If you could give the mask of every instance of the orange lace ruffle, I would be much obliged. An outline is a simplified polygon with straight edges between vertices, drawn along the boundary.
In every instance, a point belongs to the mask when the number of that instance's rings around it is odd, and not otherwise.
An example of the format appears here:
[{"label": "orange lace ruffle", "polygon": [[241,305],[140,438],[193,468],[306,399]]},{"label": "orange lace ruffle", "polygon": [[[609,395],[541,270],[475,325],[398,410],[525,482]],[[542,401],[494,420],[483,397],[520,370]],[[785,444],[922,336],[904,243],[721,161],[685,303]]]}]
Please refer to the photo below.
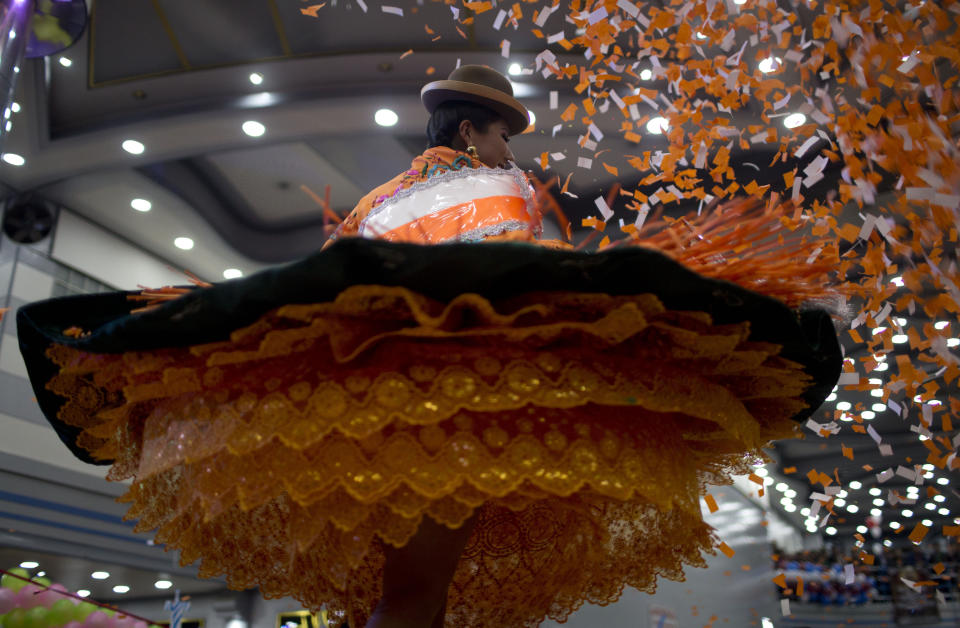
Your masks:
[{"label": "orange lace ruffle", "polygon": [[704,313],[667,311],[653,295],[624,297],[549,292],[493,303],[469,293],[443,305],[402,288],[358,285],[328,304],[282,306],[221,343],[122,355],[91,354],[54,344],[47,353],[62,369],[47,387],[67,399],[59,418],[84,430],[79,442],[97,457],[115,460],[109,478],[135,480],[126,497],[139,530],[158,529],[157,540],[181,551],[184,564],[200,559],[202,576],[225,574],[232,587],[259,586],[267,597],[292,595],[313,609],[325,604],[361,627],[379,596],[384,543],[400,546],[408,541],[425,515],[454,529],[478,512],[477,523],[450,590],[448,623],[473,626],[535,626],[545,617],[563,620],[584,602],[614,602],[625,585],[652,592],[657,576],[681,580],[683,564],[700,565],[715,541],[701,518],[698,495],[704,486],[745,471],[763,444],[794,433],[790,417],[805,406],[799,397],[809,379],[798,365],[777,356],[779,346],[748,341],[748,324],[713,325]]}]

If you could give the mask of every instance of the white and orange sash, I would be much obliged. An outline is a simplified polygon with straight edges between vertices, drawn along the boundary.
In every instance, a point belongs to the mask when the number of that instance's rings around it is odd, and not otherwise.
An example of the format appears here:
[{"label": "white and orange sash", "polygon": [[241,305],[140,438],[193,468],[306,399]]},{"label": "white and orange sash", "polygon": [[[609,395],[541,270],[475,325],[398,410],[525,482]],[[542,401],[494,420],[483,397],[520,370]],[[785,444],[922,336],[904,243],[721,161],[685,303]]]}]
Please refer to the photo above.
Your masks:
[{"label": "white and orange sash", "polygon": [[511,169],[467,168],[436,175],[401,192],[373,208],[359,225],[358,235],[366,238],[425,244],[434,244],[457,241],[477,241],[510,231],[536,230],[533,193],[522,171],[515,167]]}]

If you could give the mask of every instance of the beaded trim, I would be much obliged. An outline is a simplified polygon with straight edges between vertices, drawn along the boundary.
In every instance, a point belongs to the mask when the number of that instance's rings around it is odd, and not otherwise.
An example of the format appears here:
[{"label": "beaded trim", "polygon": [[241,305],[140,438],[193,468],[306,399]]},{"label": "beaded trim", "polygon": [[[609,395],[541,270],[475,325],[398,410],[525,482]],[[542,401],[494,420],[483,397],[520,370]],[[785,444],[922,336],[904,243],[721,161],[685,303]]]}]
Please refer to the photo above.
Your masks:
[{"label": "beaded trim", "polygon": [[[435,175],[424,181],[413,184],[412,186],[397,193],[370,210],[370,211],[358,227],[358,235],[362,236],[368,220],[398,201],[406,198],[416,193],[428,190],[438,184],[450,181],[473,176],[477,174],[485,174],[499,176],[510,174],[514,179],[526,204],[528,212],[531,216],[531,224],[536,205],[528,182],[522,170],[514,164],[511,169],[471,168],[465,168]],[[533,232],[536,237],[540,236],[543,228],[538,224],[533,228]],[[484,230],[481,228],[467,233]],[[526,225],[527,229],[531,225]]]}]

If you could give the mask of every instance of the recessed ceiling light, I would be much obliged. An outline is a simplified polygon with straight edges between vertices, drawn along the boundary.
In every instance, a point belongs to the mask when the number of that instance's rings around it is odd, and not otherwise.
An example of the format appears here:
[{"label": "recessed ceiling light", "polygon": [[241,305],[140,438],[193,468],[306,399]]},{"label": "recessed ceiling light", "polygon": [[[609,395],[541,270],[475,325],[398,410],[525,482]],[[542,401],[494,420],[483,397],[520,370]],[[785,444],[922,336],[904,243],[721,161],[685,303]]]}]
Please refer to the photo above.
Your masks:
[{"label": "recessed ceiling light", "polygon": [[938,495],[934,495],[933,500],[938,503],[943,503],[946,499],[944,495],[936,494]]},{"label": "recessed ceiling light", "polygon": [[508,69],[508,73],[511,75],[520,75],[522,72],[522,66],[518,63],[511,63]]},{"label": "recessed ceiling light", "polygon": [[825,401],[832,401],[836,400],[837,396],[835,392],[832,392],[826,397]]},{"label": "recessed ceiling light", "polygon": [[770,73],[779,69],[782,64],[782,59],[779,57],[768,57],[759,62],[758,67],[762,73]]},{"label": "recessed ceiling light", "polygon": [[669,122],[665,117],[657,116],[648,121],[646,125],[647,131],[652,134],[661,134],[669,130]]},{"label": "recessed ceiling light", "polygon": [[785,116],[783,120],[783,123],[786,128],[791,129],[798,127],[802,125],[806,122],[806,116],[802,113],[792,113],[792,114]]},{"label": "recessed ceiling light", "polygon": [[99,580],[103,580],[108,579],[110,575],[109,572],[103,571],[96,571],[90,574],[92,579]]},{"label": "recessed ceiling light", "polygon": [[892,546],[892,542],[890,539],[886,539],[883,541],[883,545],[886,547],[890,547]]},{"label": "recessed ceiling light", "polygon": [[136,155],[142,154],[144,152],[145,148],[144,144],[136,140],[130,139],[123,141],[122,149],[129,153]]},{"label": "recessed ceiling light", "polygon": [[697,39],[703,40],[708,39],[707,35],[698,30],[695,35]]},{"label": "recessed ceiling light", "polygon": [[913,516],[913,512],[912,511],[908,509],[904,509],[901,514],[906,518],[909,518]]},{"label": "recessed ceiling light", "polygon": [[233,268],[229,268],[223,271],[223,277],[226,279],[233,279],[242,277],[244,275],[240,269]]},{"label": "recessed ceiling light", "polygon": [[856,529],[861,534],[866,534],[868,531],[867,527],[863,525],[859,525]]},{"label": "recessed ceiling light", "polygon": [[89,590],[83,589],[81,589],[76,592],[79,597],[88,597],[91,593]]},{"label": "recessed ceiling light", "polygon": [[784,510],[787,512],[792,513],[796,511],[797,509],[796,505],[792,504],[787,504],[783,506]]},{"label": "recessed ceiling light", "polygon": [[14,166],[21,166],[25,164],[25,159],[21,155],[14,153],[3,153],[2,160],[7,163]]},{"label": "recessed ceiling light", "polygon": [[931,527],[933,524],[933,522],[932,521],[928,519],[924,519],[921,523],[925,526],[927,527]]},{"label": "recessed ceiling light", "polygon": [[882,512],[879,508],[874,508],[870,511],[872,516],[877,517],[881,516]]},{"label": "recessed ceiling light", "polygon": [[836,408],[841,411],[847,411],[851,409],[851,405],[850,402],[845,401],[841,401],[836,403]]},{"label": "recessed ceiling light", "polygon": [[124,594],[128,592],[129,592],[130,588],[129,586],[123,585],[117,585],[112,588],[113,592],[120,594]]},{"label": "recessed ceiling light", "polygon": [[846,501],[842,498],[835,498],[834,502],[836,506],[841,507],[842,507],[846,505]]},{"label": "recessed ceiling light", "polygon": [[21,107],[18,102],[13,102],[11,106],[13,113],[18,113],[21,109]]},{"label": "recessed ceiling light", "polygon": [[155,588],[164,590],[172,587],[172,582],[168,580],[159,580],[154,583]]},{"label": "recessed ceiling light", "polygon": [[832,526],[828,526],[825,530],[826,534],[832,536],[837,534],[837,530],[836,528]]},{"label": "recessed ceiling light", "polygon": [[884,404],[880,403],[876,403],[871,406],[872,410],[876,413],[881,412],[883,412],[887,410],[887,406]]},{"label": "recessed ceiling light", "polygon": [[853,490],[857,490],[861,488],[862,484],[858,481],[854,480],[855,481],[850,482],[848,486]]},{"label": "recessed ceiling light", "polygon": [[905,286],[902,277],[898,276],[895,276],[890,279],[890,283],[891,283],[899,287]]},{"label": "recessed ceiling light", "polygon": [[24,561],[19,564],[19,567],[26,569],[33,569],[39,566],[39,563],[35,561]]},{"label": "recessed ceiling light", "polygon": [[174,241],[175,246],[180,249],[185,250],[191,250],[194,246],[194,242],[191,238],[187,237],[177,237]]},{"label": "recessed ceiling light", "polygon": [[908,342],[909,338],[906,334],[895,334],[891,339],[893,343],[898,344],[902,344]]},{"label": "recessed ceiling light", "polygon": [[888,524],[890,528],[895,530],[900,528],[901,524],[897,521],[892,521]]},{"label": "recessed ceiling light", "polygon": [[940,508],[937,513],[943,516],[948,516],[950,515],[950,511],[946,508]]},{"label": "recessed ceiling light", "polygon": [[645,69],[641,70],[640,75],[641,80],[646,81],[650,81],[653,76],[653,72],[649,69]]},{"label": "recessed ceiling light", "polygon": [[139,198],[136,198],[131,201],[131,207],[135,210],[141,212],[146,212],[150,211],[152,207],[152,203],[148,200]]},{"label": "recessed ceiling light", "polygon": [[242,125],[243,132],[249,136],[254,137],[258,137],[263,136],[266,130],[265,127],[262,123],[251,120],[249,121],[245,121]]},{"label": "recessed ceiling light", "polygon": [[937,484],[942,485],[947,485],[949,484],[949,480],[945,477],[941,477],[936,480]]},{"label": "recessed ceiling light", "polygon": [[[938,321],[934,324],[934,328],[938,330],[941,330],[945,328],[949,325],[949,321]],[[16,105],[16,103],[13,104]]]},{"label": "recessed ceiling light", "polygon": [[868,491],[870,495],[876,496],[880,496],[882,494],[882,490],[876,487],[872,487]]},{"label": "recessed ceiling light", "polygon": [[886,362],[881,362],[876,366],[874,370],[880,372],[888,370],[889,366]]},{"label": "recessed ceiling light", "polygon": [[59,63],[64,67],[68,67],[72,66],[73,62],[69,58],[65,57],[60,57],[59,59]]},{"label": "recessed ceiling light", "polygon": [[960,343],[960,338],[949,338],[946,342],[947,347],[957,347]]},{"label": "recessed ceiling light", "polygon": [[529,118],[529,122],[530,126],[535,125],[536,119],[535,113],[531,110],[528,110]]},{"label": "recessed ceiling light", "polygon": [[8,120],[5,125],[5,131],[9,132],[12,128],[12,121]]},{"label": "recessed ceiling light", "polygon": [[249,74],[249,79],[252,84],[257,85],[262,84],[264,78],[263,75],[257,72]]},{"label": "recessed ceiling light", "polygon": [[874,412],[870,410],[866,410],[861,412],[861,417],[865,420],[871,420],[876,417],[875,412]]},{"label": "recessed ceiling light", "polygon": [[878,497],[873,500],[873,505],[878,507],[882,507],[885,503],[884,500]]},{"label": "recessed ceiling light", "polygon": [[846,509],[850,513],[857,513],[859,509],[859,508],[856,504],[849,504]]},{"label": "recessed ceiling light", "polygon": [[930,510],[936,510],[937,507],[935,503],[931,502],[927,502],[924,506],[925,509]]},{"label": "recessed ceiling light", "polygon": [[398,115],[393,110],[385,108],[375,111],[375,121],[378,125],[386,127],[394,126],[398,121]]},{"label": "recessed ceiling light", "polygon": [[924,463],[921,468],[925,471],[932,471],[936,468],[933,464],[929,463]]},{"label": "recessed ceiling light", "polygon": [[764,467],[760,467],[756,469],[755,470],[755,474],[760,477],[765,477],[769,474],[768,470]]},{"label": "recessed ceiling light", "polygon": [[779,482],[775,487],[777,491],[783,492],[789,489],[789,485],[783,482]]}]

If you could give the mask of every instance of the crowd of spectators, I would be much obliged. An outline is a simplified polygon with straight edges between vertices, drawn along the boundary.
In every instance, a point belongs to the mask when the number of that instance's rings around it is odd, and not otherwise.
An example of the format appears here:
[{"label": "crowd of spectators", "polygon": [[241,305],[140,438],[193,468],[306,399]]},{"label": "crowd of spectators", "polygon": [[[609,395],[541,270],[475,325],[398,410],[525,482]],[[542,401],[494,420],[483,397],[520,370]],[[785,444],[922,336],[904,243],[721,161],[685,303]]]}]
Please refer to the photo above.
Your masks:
[{"label": "crowd of spectators", "polygon": [[[861,550],[855,549],[845,552],[838,548],[823,549],[790,554],[774,550],[775,570],[785,576],[786,589],[781,590],[781,595],[788,594],[792,600],[824,605],[862,605],[872,602],[887,602],[915,604],[925,600],[934,600],[938,591],[947,599],[956,599],[958,595],[958,573],[960,569],[960,546],[956,542],[884,549],[874,555],[874,563],[870,565],[858,558]],[[853,577],[850,583],[849,574],[848,564],[853,566]]]}]

